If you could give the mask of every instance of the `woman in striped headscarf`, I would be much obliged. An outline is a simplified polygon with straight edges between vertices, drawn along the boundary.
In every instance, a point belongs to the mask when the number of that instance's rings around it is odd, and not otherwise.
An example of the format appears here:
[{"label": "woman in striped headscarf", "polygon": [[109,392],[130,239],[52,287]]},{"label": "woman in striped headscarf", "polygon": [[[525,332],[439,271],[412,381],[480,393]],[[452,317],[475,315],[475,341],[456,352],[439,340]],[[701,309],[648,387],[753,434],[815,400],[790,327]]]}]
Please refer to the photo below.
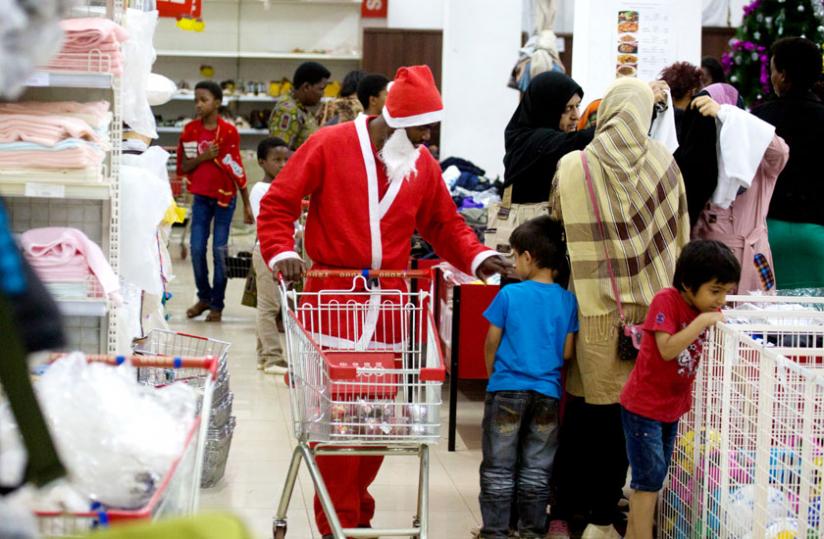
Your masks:
[{"label": "woman in striped headscarf", "polygon": [[[681,173],[669,150],[648,136],[653,106],[653,93],[648,84],[626,77],[611,84],[599,108],[595,138],[583,151],[572,152],[561,159],[554,181],[550,204],[553,215],[564,222],[572,273],[570,287],[576,293],[579,303],[580,332],[576,343],[576,356],[570,364],[566,387],[569,396],[559,458],[586,458],[579,467],[565,463],[561,470],[573,470],[577,477],[558,477],[558,496],[562,513],[553,517],[563,519],[566,485],[584,484],[591,517],[583,538],[619,537],[613,526],[628,467],[620,414],[619,396],[635,362],[618,358],[619,313],[609,271],[614,273],[627,323],[642,323],[656,291],[671,285],[677,256],[690,237],[685,189]],[[584,172],[583,157],[588,165],[604,232],[603,237]]]}]

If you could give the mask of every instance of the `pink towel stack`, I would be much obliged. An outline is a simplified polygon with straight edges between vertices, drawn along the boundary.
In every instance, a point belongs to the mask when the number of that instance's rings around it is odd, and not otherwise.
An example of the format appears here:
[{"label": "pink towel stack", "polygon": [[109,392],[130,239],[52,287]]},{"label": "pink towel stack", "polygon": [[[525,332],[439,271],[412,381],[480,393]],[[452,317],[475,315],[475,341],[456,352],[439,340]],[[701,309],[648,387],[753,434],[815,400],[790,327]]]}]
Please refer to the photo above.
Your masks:
[{"label": "pink towel stack", "polygon": [[[85,171],[83,178],[100,178],[101,165],[110,146],[108,139],[108,130],[111,120],[108,102],[79,103],[73,102],[21,102],[0,104],[0,182],[5,174],[20,176],[23,172],[36,177],[38,171],[62,172],[67,171]],[[70,180],[68,173],[65,179]]]},{"label": "pink towel stack", "polygon": [[46,67],[51,70],[60,71],[99,72],[109,72],[118,76],[122,75],[123,70],[120,45],[128,39],[128,32],[119,25],[109,19],[101,18],[74,18],[61,21],[61,26],[65,33],[66,37],[63,47],[59,54],[53,58]]},{"label": "pink towel stack", "polygon": [[40,278],[54,295],[60,299],[85,299],[91,297],[97,297],[117,291],[119,287],[118,280],[100,247],[79,230],[71,228],[51,227],[30,230],[22,234],[21,241],[26,258]]}]

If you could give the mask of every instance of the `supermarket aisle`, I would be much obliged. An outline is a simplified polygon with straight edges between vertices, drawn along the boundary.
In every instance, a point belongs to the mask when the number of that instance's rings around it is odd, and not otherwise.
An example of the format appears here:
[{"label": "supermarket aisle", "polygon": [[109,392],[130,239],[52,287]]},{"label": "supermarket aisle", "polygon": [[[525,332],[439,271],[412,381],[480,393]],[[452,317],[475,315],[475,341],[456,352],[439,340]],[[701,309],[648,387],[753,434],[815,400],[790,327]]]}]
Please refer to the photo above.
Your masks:
[{"label": "supermarket aisle", "polygon": [[[237,423],[225,477],[218,486],[202,491],[201,506],[202,510],[228,510],[246,519],[256,538],[271,538],[271,517],[279,498],[294,444],[289,422],[288,393],[282,378],[264,375],[255,368],[254,310],[240,305],[243,279],[230,280],[223,320],[221,324],[185,320],[185,310],[194,300],[194,288],[191,267],[187,261],[177,261],[175,268],[177,276],[170,289],[174,296],[170,304],[171,328],[229,341],[233,344],[229,354],[230,386],[235,396],[233,410]],[[478,469],[481,457],[479,440],[468,440],[470,451],[459,437],[457,453],[447,453],[445,437],[442,444],[433,447],[430,472],[430,517],[432,537],[438,539],[468,537],[471,529],[481,524],[478,503]],[[417,461],[398,457],[386,460],[371,490],[377,501],[378,510],[372,524],[377,527],[409,527],[416,505]],[[312,515],[312,483],[304,469],[290,507],[288,538],[293,539],[318,538]],[[467,425],[480,425],[482,406],[466,403],[461,406],[459,421]],[[441,413],[446,424],[446,403]],[[479,429],[465,429],[475,433]]]}]

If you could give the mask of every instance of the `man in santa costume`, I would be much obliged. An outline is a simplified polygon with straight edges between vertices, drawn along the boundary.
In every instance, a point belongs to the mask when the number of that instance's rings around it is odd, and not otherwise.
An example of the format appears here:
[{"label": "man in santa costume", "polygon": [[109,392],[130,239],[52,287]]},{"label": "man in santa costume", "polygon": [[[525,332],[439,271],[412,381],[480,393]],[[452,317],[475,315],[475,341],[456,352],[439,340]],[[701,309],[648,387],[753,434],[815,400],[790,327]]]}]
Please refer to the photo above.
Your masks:
[{"label": "man in santa costume", "polygon": [[[294,247],[294,223],[300,215],[303,198],[311,196],[304,237],[307,253],[315,269],[406,269],[409,263],[411,236],[417,230],[434,248],[439,255],[463,271],[484,278],[495,273],[505,273],[510,267],[496,252],[485,248],[460,216],[442,178],[440,165],[421,144],[429,140],[432,125],[441,121],[444,107],[428,66],[400,67],[389,89],[382,116],[360,116],[356,120],[325,128],[312,135],[294,154],[263,199],[258,220],[258,236],[263,257],[273,271],[281,273],[287,281],[298,281],[305,273],[305,266]],[[343,528],[365,527],[369,525],[376,505],[367,490],[377,474],[383,457],[318,457],[317,461]],[[377,320],[368,316],[363,320],[348,320],[333,327],[308,328],[321,345],[362,349],[374,344],[396,343],[396,321]],[[351,289],[352,279],[328,278],[307,278],[305,292]],[[316,522],[323,537],[332,537],[331,529],[316,496],[315,501]],[[405,291],[405,283],[399,279],[382,279],[372,287]]]}]

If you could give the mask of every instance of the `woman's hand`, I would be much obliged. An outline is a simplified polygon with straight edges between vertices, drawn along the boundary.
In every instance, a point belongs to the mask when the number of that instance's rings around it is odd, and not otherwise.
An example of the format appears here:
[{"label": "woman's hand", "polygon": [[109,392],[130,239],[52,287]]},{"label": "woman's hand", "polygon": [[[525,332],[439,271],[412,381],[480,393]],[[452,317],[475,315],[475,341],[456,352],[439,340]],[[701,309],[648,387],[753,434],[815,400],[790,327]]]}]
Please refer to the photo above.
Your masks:
[{"label": "woman's hand", "polygon": [[720,105],[709,96],[700,96],[692,100],[691,107],[697,109],[704,117],[716,117],[720,109]]},{"label": "woman's hand", "polygon": [[654,95],[654,99],[655,103],[666,103],[667,99],[667,95],[666,93],[669,89],[668,85],[665,81],[661,80],[656,80],[649,83]]}]

